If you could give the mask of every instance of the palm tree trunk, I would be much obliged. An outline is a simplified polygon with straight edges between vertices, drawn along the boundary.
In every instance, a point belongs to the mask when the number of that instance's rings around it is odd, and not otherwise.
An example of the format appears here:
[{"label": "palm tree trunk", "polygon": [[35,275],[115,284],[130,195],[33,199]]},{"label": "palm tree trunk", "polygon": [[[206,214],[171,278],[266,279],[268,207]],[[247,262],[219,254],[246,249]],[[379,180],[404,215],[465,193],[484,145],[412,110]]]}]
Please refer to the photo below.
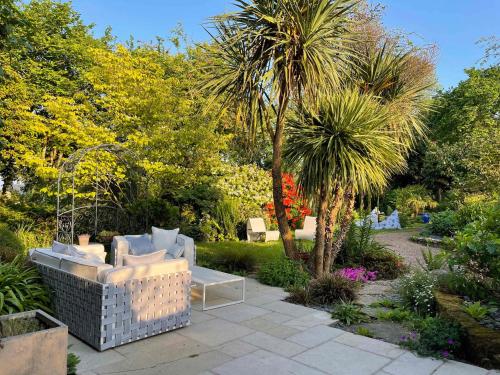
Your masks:
[{"label": "palm tree trunk", "polygon": [[348,231],[351,222],[355,200],[355,194],[354,194],[351,186],[345,191],[344,198],[344,202],[346,202],[346,207],[340,226],[339,232],[337,237],[334,242],[331,256],[330,261],[333,264],[341,248]]},{"label": "palm tree trunk", "polygon": [[322,183],[318,203],[318,211],[316,231],[315,243],[313,251],[314,263],[314,273],[316,278],[321,276],[323,274],[324,268],[323,264],[324,260],[325,238],[326,220],[328,204],[328,195],[326,186]]},{"label": "palm tree trunk", "polygon": [[296,252],[295,244],[293,238],[292,232],[289,227],[285,209],[283,202],[282,175],[282,149],[284,133],[284,108],[286,108],[288,100],[282,99],[286,102],[280,104],[280,109],[277,116],[276,128],[273,140],[272,176],[273,184],[273,196],[276,218],[277,216],[278,225],[285,251],[286,256],[290,258],[295,258]]},{"label": "palm tree trunk", "polygon": [[333,201],[330,206],[329,211],[328,226],[327,224],[326,232],[325,251],[324,258],[325,258],[323,266],[324,268],[324,273],[327,273],[331,271],[333,246],[335,227],[338,215],[342,206],[343,196],[341,187],[337,185],[337,186],[334,192],[335,195]]}]

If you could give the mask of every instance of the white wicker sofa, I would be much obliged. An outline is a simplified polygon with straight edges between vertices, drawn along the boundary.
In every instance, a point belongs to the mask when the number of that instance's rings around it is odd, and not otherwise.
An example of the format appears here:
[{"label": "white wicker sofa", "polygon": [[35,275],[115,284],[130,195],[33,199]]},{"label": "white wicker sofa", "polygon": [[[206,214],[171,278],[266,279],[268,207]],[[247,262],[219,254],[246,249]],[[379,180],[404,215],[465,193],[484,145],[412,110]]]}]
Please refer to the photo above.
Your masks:
[{"label": "white wicker sofa", "polygon": [[[123,256],[133,254],[130,241],[135,238],[145,237],[150,241],[153,247],[153,237],[157,228],[153,227],[153,234],[117,236],[114,237],[111,245],[110,262],[113,266],[118,267],[123,264]],[[175,235],[175,244],[179,249],[179,257],[187,260],[189,265],[190,270],[196,263],[196,249],[193,238],[177,233]],[[165,259],[175,259],[168,251]],[[161,247],[155,250],[158,250],[165,247]]]},{"label": "white wicker sofa", "polygon": [[189,325],[191,316],[190,294],[191,290],[191,273],[186,259],[165,260],[157,263],[132,266],[114,267],[101,261],[89,260],[54,252],[50,249],[32,249],[30,253],[31,262],[38,268],[45,284],[49,287],[55,316],[67,325],[71,333],[96,349],[101,351]]}]

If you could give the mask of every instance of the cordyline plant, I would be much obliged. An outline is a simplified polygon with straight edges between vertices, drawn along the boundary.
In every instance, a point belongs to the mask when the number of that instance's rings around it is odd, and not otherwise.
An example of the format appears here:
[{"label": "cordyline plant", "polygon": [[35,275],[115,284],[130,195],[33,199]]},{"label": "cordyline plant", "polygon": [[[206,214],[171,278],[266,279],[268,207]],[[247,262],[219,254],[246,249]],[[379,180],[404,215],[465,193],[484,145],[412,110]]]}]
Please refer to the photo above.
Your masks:
[{"label": "cordyline plant", "polygon": [[[299,182],[308,198],[317,202],[317,228],[314,255],[314,272],[317,277],[331,270],[331,266],[339,252],[351,222],[356,195],[382,191],[391,176],[402,171],[406,166],[406,158],[417,138],[424,135],[423,115],[428,109],[428,93],[434,82],[432,66],[418,50],[411,49],[406,51],[391,40],[379,40],[378,42],[368,41],[355,46],[357,51],[355,63],[347,65],[348,75],[343,78],[340,88],[332,93],[321,94],[313,103],[304,102],[297,107],[295,115],[289,122],[288,138],[285,156],[291,164],[300,165]],[[337,221],[343,208],[342,220]]]},{"label": "cordyline plant", "polygon": [[243,119],[250,137],[254,137],[260,127],[269,136],[273,147],[272,169],[274,206],[287,257],[295,256],[295,246],[286,215],[282,187],[282,148],[284,140],[286,116],[293,103],[300,103],[303,97],[315,98],[319,88],[332,89],[339,84],[340,69],[344,66],[338,62],[350,54],[345,46],[349,13],[356,2],[349,0],[257,0],[247,1],[239,0],[235,2],[236,12],[213,18],[211,34],[214,40],[211,47],[213,62],[210,66],[204,88],[217,97],[225,97],[227,105],[237,106],[237,118]]}]

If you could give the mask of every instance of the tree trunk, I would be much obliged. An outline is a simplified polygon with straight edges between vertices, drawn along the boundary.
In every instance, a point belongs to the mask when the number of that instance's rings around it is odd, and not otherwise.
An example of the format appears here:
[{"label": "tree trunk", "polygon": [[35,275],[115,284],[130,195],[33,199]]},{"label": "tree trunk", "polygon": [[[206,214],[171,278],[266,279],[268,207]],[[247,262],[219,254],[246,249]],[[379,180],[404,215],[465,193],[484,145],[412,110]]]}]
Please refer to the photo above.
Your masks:
[{"label": "tree trunk", "polygon": [[324,273],[327,273],[331,271],[332,259],[333,243],[334,239],[335,225],[337,221],[338,214],[342,206],[343,198],[343,194],[341,186],[337,186],[334,192],[335,196],[334,195],[333,201],[330,206],[329,212],[328,225],[326,229],[325,253],[324,256],[325,258],[323,268],[324,266]]},{"label": "tree trunk", "polygon": [[282,175],[282,148],[284,133],[284,109],[287,105],[286,99],[285,102],[280,105],[281,110],[278,112],[275,132],[273,140],[272,178],[273,182],[273,196],[276,218],[277,216],[278,225],[285,251],[286,256],[290,258],[295,258],[296,254],[296,250],[292,232],[289,227],[285,209],[283,202]]},{"label": "tree trunk", "polygon": [[326,224],[326,220],[328,204],[328,194],[326,186],[322,184],[319,197],[318,204],[318,211],[316,231],[315,243],[313,251],[314,263],[314,274],[316,278],[321,276],[323,274],[324,264],[325,234]]},{"label": "tree trunk", "polygon": [[350,226],[352,217],[355,200],[355,194],[354,194],[351,185],[345,192],[344,196],[344,200],[346,203],[346,207],[340,226],[338,235],[334,243],[330,260],[332,264],[335,260],[341,248]]}]

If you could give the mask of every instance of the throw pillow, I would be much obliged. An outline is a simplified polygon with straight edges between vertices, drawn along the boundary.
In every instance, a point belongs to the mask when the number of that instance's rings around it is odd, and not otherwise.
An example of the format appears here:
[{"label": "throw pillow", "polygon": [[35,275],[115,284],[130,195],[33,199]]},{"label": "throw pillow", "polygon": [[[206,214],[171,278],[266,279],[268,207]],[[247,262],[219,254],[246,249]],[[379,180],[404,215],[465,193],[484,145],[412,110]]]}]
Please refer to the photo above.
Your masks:
[{"label": "throw pillow", "polygon": [[159,228],[152,227],[152,241],[154,249],[157,250],[166,249],[167,251],[172,248],[173,248],[176,243],[177,236],[179,232],[179,228],[172,230],[167,230]]},{"label": "throw pillow", "polygon": [[123,255],[123,266],[135,266],[139,265],[157,263],[165,261],[166,250],[159,250],[161,251],[154,252],[149,254],[137,256],[133,255]]},{"label": "throw pillow", "polygon": [[65,244],[62,243],[57,241],[53,241],[52,246],[52,251],[56,253],[70,255],[68,249],[69,245]]},{"label": "throw pillow", "polygon": [[136,255],[142,255],[151,253],[155,251],[155,249],[152,244],[147,234],[137,236],[125,236],[125,237],[129,243],[129,254]]},{"label": "throw pillow", "polygon": [[176,243],[176,244],[173,245],[173,247],[167,250],[167,253],[171,255],[173,259],[175,259],[179,258],[183,255],[184,251],[184,246],[180,245]]}]

